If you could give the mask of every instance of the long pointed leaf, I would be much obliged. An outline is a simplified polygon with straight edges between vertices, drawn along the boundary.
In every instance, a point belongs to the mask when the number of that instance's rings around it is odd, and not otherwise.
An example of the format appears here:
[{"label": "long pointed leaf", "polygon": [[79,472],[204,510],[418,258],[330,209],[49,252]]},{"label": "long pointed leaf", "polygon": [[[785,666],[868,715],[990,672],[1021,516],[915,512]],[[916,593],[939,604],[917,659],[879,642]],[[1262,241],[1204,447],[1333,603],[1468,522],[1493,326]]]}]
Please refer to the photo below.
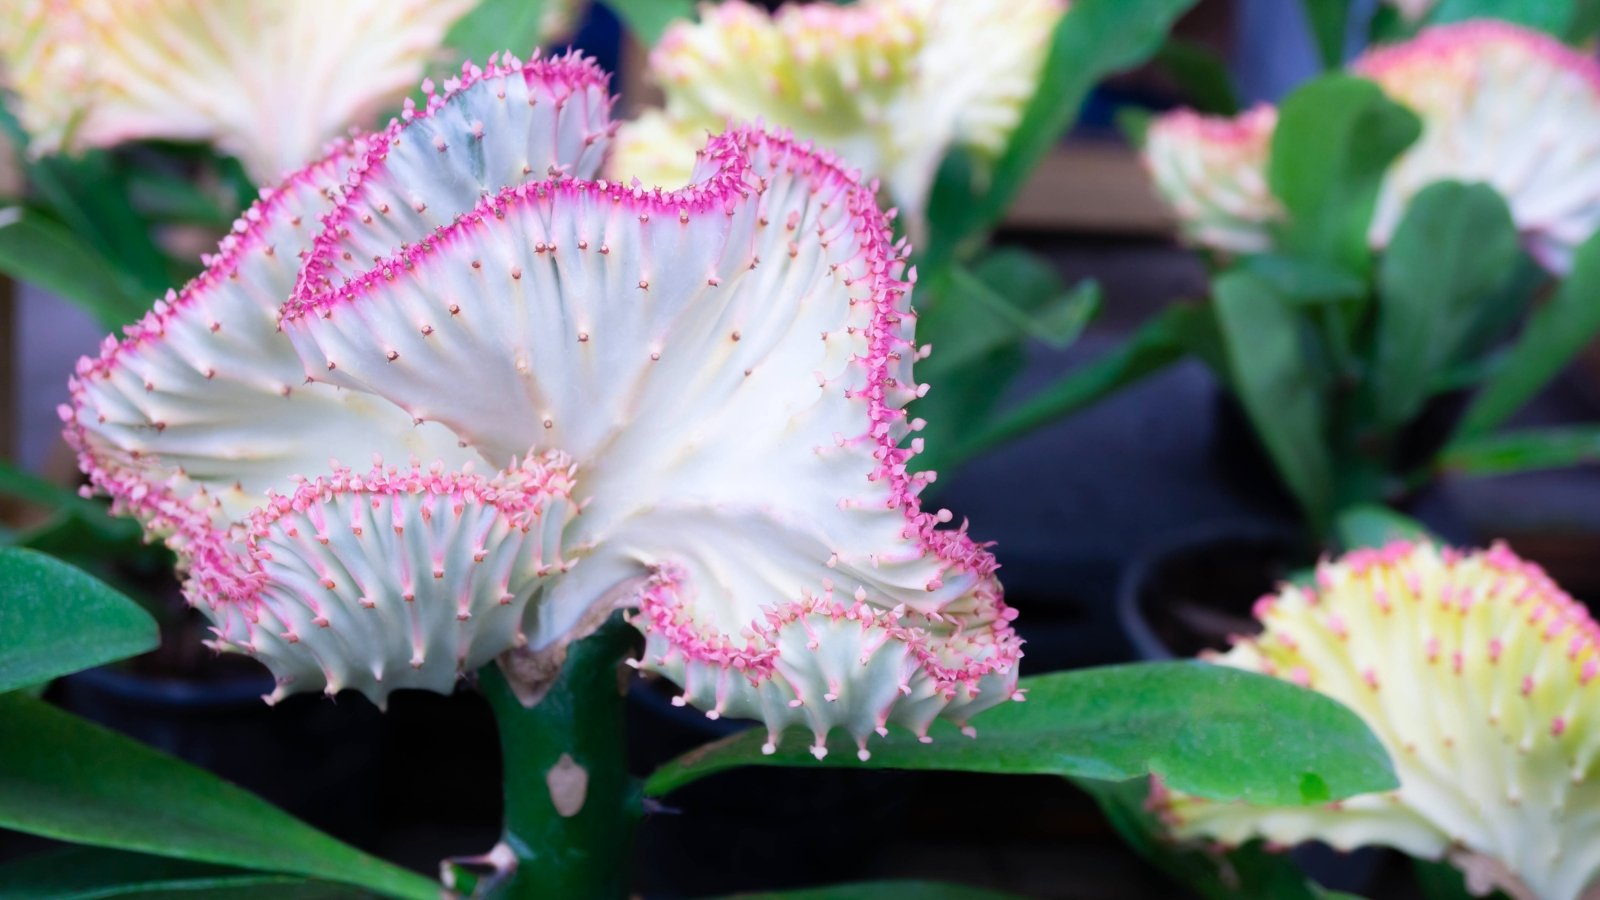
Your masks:
[{"label": "long pointed leaf", "polygon": [[956,250],[976,235],[996,225],[1040,162],[1072,124],[1092,88],[1105,77],[1140,64],[1158,52],[1173,24],[1197,0],[1076,0],[1057,27],[1039,82],[1040,86],[1024,113],[1001,158],[996,162],[986,192],[979,198],[969,198],[970,178],[940,178],[929,205],[953,212],[933,219],[929,243],[919,257],[931,266],[955,258]]},{"label": "long pointed leaf", "polygon": [[951,466],[1020,437],[1100,401],[1117,391],[1193,354],[1214,362],[1215,326],[1210,310],[1198,305],[1178,303],[1169,306],[1108,353],[1072,371],[997,418],[959,446],[936,460],[917,458],[935,469]]},{"label": "long pointed leaf", "polygon": [[0,271],[17,280],[34,284],[81,307],[95,317],[106,329],[117,329],[144,314],[146,303],[138,300],[120,276],[97,251],[83,244],[70,230],[36,212],[19,206],[0,210]]},{"label": "long pointed leaf", "polygon": [[1301,324],[1295,310],[1259,276],[1241,270],[1218,277],[1214,287],[1214,302],[1228,360],[1230,383],[1284,480],[1311,521],[1320,529],[1330,521],[1333,501],[1333,463],[1326,443],[1327,417],[1326,400],[1301,339]]},{"label": "long pointed leaf", "polygon": [[[157,623],[135,602],[82,571],[43,554],[16,548],[0,548],[0,692],[51,680],[56,677],[142,653],[158,645]],[[0,725],[7,732],[11,726]]]},{"label": "long pointed leaf", "polygon": [[293,874],[364,887],[394,897],[432,900],[439,895],[438,883],[368,855],[314,829],[259,798],[200,769],[28,697],[12,694],[0,695],[0,805],[0,827],[72,842],[270,872]]},{"label": "long pointed leaf", "polygon": [[1551,299],[1529,317],[1529,321],[1498,369],[1483,387],[1457,429],[1454,442],[1458,444],[1486,435],[1502,424],[1549,383],[1600,331],[1600,252],[1600,231],[1581,244],[1574,257],[1573,269]]},{"label": "long pointed leaf", "polygon": [[1383,256],[1379,271],[1379,297],[1376,322],[1376,351],[1371,376],[1377,424],[1393,431],[1419,413],[1440,373],[1459,360],[1459,351],[1485,303],[1498,299],[1514,272],[1521,251],[1509,208],[1497,192],[1487,185],[1439,182],[1423,190],[1411,202]]},{"label": "long pointed leaf", "polygon": [[1354,713],[1327,697],[1266,676],[1195,662],[1170,662],[1106,667],[1023,678],[1027,702],[1006,703],[976,719],[977,738],[966,737],[950,722],[935,722],[930,745],[901,730],[872,743],[870,760],[858,761],[856,745],[846,736],[835,736],[821,761],[813,758],[808,734],[790,733],[773,754],[762,754],[766,731],[754,729],[692,751],[657,771],[646,783],[646,793],[660,796],[715,772],[745,765],[832,766],[1065,775],[1113,781],[1159,773],[1173,788],[1205,797],[1306,805],[1394,787],[1397,783],[1383,747]]},{"label": "long pointed leaf", "polygon": [[211,898],[277,900],[348,900],[359,895],[350,888],[288,875],[274,874],[101,849],[81,847],[39,854],[0,866],[0,880],[8,900],[170,900]]},{"label": "long pointed leaf", "polygon": [[1442,455],[1439,465],[1445,471],[1474,475],[1500,475],[1600,462],[1600,426],[1583,426],[1530,429],[1466,439],[1452,443]]}]

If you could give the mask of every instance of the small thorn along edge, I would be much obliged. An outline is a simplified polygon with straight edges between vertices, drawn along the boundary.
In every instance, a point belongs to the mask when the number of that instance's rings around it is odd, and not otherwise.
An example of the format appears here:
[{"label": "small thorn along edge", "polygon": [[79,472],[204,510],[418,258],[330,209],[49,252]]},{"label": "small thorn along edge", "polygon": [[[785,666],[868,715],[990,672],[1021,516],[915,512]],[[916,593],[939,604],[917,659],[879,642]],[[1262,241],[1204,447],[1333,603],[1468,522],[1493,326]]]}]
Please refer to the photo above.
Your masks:
[{"label": "small thorn along edge", "polygon": [[1600,720],[1592,713],[1600,707],[1600,626],[1537,566],[1520,559],[1503,544],[1472,552],[1401,540],[1380,548],[1357,550],[1318,566],[1314,586],[1288,586],[1259,600],[1254,611],[1264,630],[1211,661],[1276,677],[1329,695],[1360,715],[1389,752],[1401,787],[1321,806],[1284,808],[1207,801],[1158,788],[1151,802],[1177,834],[1235,845],[1259,836],[1283,847],[1314,839],[1345,850],[1365,845],[1390,846],[1417,857],[1492,860],[1516,882],[1494,885],[1519,896],[1574,900],[1600,881],[1600,798]]},{"label": "small thorn along edge", "polygon": [[[272,700],[294,692],[358,690],[380,703],[399,687],[450,691],[458,677],[512,646],[540,649],[578,637],[597,606],[626,605],[647,643],[636,668],[668,676],[706,716],[764,719],[774,751],[788,727],[808,729],[822,753],[834,728],[849,733],[866,759],[869,738],[899,724],[921,737],[939,716],[959,723],[1015,694],[1020,649],[988,549],[917,501],[933,473],[911,473],[905,403],[918,394],[906,243],[894,240],[870,182],[793,136],[739,125],[707,142],[691,185],[673,192],[598,176],[612,133],[607,77],[589,59],[573,55],[472,64],[377,135],[354,137],[270,192],[244,215],[201,276],[78,367],[64,429],[94,487],[177,551],[189,601],[213,619],[216,647],[254,654],[279,678]],[[362,474],[327,460],[375,459]]]}]

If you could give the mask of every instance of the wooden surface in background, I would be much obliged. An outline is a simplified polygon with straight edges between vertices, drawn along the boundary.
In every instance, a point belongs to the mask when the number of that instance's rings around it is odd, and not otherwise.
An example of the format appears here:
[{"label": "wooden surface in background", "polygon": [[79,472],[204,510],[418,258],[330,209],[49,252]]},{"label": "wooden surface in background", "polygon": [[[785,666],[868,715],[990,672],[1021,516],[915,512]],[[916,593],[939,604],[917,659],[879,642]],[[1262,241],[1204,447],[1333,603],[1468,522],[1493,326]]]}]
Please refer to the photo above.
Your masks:
[{"label": "wooden surface in background", "polygon": [[1010,228],[1041,231],[1063,231],[1104,235],[1169,237],[1174,231],[1173,219],[1153,189],[1135,151],[1120,142],[1085,140],[1065,142],[1041,163],[1012,206],[1004,224]]}]

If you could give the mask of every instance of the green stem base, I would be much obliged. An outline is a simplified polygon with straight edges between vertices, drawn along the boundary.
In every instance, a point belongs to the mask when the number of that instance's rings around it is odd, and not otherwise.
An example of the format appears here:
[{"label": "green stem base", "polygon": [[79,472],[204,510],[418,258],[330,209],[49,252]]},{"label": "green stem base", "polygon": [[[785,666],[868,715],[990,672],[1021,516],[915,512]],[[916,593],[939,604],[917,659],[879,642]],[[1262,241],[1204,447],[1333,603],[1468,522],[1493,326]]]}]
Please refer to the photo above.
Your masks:
[{"label": "green stem base", "polygon": [[633,646],[637,632],[616,616],[591,635],[571,646],[559,676],[542,700],[531,709],[523,707],[497,664],[486,665],[479,673],[480,686],[495,713],[502,747],[505,806],[503,842],[516,857],[518,867],[489,893],[496,898],[569,897],[602,899],[627,897],[630,878],[632,835],[641,810],[638,789],[627,774],[623,691],[617,668]]}]

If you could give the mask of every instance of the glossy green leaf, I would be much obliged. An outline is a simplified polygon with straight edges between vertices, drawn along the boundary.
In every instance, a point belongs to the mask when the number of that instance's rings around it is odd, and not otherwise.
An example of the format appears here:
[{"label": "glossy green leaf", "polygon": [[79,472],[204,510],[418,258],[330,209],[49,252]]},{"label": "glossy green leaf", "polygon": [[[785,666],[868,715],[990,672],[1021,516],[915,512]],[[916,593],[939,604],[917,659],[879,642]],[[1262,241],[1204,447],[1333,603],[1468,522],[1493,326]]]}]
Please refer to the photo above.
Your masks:
[{"label": "glossy green leaf", "polygon": [[1323,386],[1302,338],[1302,323],[1295,309],[1262,278],[1246,271],[1226,273],[1215,281],[1213,301],[1225,349],[1230,384],[1283,479],[1310,520],[1320,528],[1329,521],[1332,511],[1333,464],[1327,444],[1327,412]]},{"label": "glossy green leaf", "polygon": [[1483,476],[1509,474],[1600,462],[1600,425],[1527,429],[1454,441],[1443,453],[1438,467],[1444,471]]},{"label": "glossy green leaf", "polygon": [[1192,354],[1216,364],[1219,351],[1214,320],[1209,309],[1195,304],[1175,303],[1158,313],[1109,353],[1074,369],[1001,414],[976,433],[968,432],[961,444],[945,451],[931,445],[927,454],[916,459],[919,465],[941,470],[1031,432],[1100,401],[1118,391]]},{"label": "glossy green leaf", "polygon": [[541,45],[541,21],[548,0],[477,0],[476,5],[449,28],[443,43],[457,56],[482,62],[492,54],[503,51],[510,51],[520,58],[525,58]]},{"label": "glossy green leaf", "polygon": [[0,208],[0,272],[73,302],[91,314],[107,329],[116,329],[138,318],[145,311],[145,305],[96,251],[82,242],[68,229],[37,212],[21,207]]},{"label": "glossy green leaf", "polygon": [[930,239],[918,256],[930,268],[956,258],[958,249],[999,222],[1036,167],[1072,124],[1091,89],[1104,77],[1142,64],[1159,50],[1173,24],[1197,0],[1076,0],[1057,27],[1040,78],[1038,91],[1029,103],[1001,158],[995,164],[985,192],[979,197],[969,197],[971,179],[939,178],[930,201],[930,210],[945,212],[930,214]]},{"label": "glossy green leaf", "polygon": [[1267,852],[1258,841],[1222,852],[1200,841],[1180,841],[1173,837],[1146,806],[1150,790],[1145,778],[1116,783],[1074,778],[1074,782],[1094,798],[1119,836],[1134,850],[1174,880],[1175,884],[1208,900],[1322,900],[1323,896],[1286,854]]},{"label": "glossy green leaf", "polygon": [[695,6],[693,0],[602,0],[618,17],[634,37],[647,48],[655,45],[667,29],[674,21],[694,18]]},{"label": "glossy green leaf", "polygon": [[805,889],[732,895],[725,900],[900,900],[905,897],[920,900],[1021,900],[1015,895],[986,889],[939,882],[906,880],[864,882]]},{"label": "glossy green leaf", "polygon": [[1366,237],[1382,178],[1391,162],[1419,136],[1421,127],[1417,115],[1388,99],[1373,82],[1338,74],[1323,76],[1297,89],[1283,102],[1273,137],[1269,170],[1269,184],[1289,215],[1281,244],[1294,252],[1364,274],[1371,263]]},{"label": "glossy green leaf", "polygon": [[657,771],[646,783],[646,793],[659,796],[717,771],[745,765],[826,766],[1063,775],[1118,781],[1155,773],[1175,789],[1216,799],[1241,799],[1268,804],[1310,804],[1393,787],[1396,782],[1383,747],[1354,713],[1327,697],[1263,675],[1195,662],[1170,662],[1092,668],[1023,678],[1027,702],[1003,704],[976,719],[977,738],[965,737],[951,722],[935,722],[928,745],[901,729],[870,743],[871,759],[861,763],[853,739],[835,732],[821,761],[812,758],[810,735],[791,731],[773,755],[762,754],[767,732],[759,727],[692,751]]},{"label": "glossy green leaf", "polygon": [[155,621],[137,604],[82,571],[43,554],[13,547],[0,548],[0,692],[46,681],[59,676],[132,656],[157,647],[159,638]]},{"label": "glossy green leaf", "polygon": [[1488,434],[1512,416],[1549,383],[1600,331],[1600,256],[1600,233],[1594,234],[1577,249],[1570,272],[1550,300],[1532,314],[1505,359],[1474,400],[1456,431],[1456,444]]},{"label": "glossy green leaf", "polygon": [[1168,39],[1156,56],[1155,62],[1175,80],[1188,99],[1191,107],[1207,114],[1220,115],[1233,115],[1239,111],[1240,106],[1225,59],[1213,49],[1200,44],[1174,37]]},{"label": "glossy green leaf", "polygon": [[1574,0],[1439,0],[1425,19],[1430,25],[1486,18],[1499,19],[1550,33],[1558,37],[1565,37],[1574,24],[1576,10]]},{"label": "glossy green leaf", "polygon": [[371,895],[349,887],[287,875],[260,872],[116,851],[81,847],[38,854],[0,866],[0,882],[9,900],[184,900],[214,897],[230,900],[343,900]]},{"label": "glossy green leaf", "polygon": [[1335,522],[1335,534],[1341,549],[1348,550],[1360,548],[1381,547],[1395,540],[1426,540],[1432,538],[1425,526],[1413,519],[1386,507],[1374,505],[1359,505],[1340,512]]},{"label": "glossy green leaf", "polygon": [[1370,379],[1378,428],[1397,429],[1420,412],[1439,373],[1460,360],[1460,346],[1470,334],[1484,304],[1499,299],[1514,273],[1521,252],[1510,210],[1498,193],[1488,185],[1441,182],[1428,186],[1412,200],[1383,255],[1378,274],[1379,298],[1376,313],[1376,346]]},{"label": "glossy green leaf", "polygon": [[27,740],[0,740],[0,826],[59,840],[255,870],[291,874],[360,886],[389,896],[432,900],[440,894],[437,882],[379,860],[323,834],[255,796],[200,769],[31,698],[0,694],[0,726],[7,735],[27,735]]},{"label": "glossy green leaf", "polygon": [[1338,69],[1343,63],[1352,5],[1351,0],[1303,0],[1308,25],[1311,30],[1321,60],[1325,69]]}]

